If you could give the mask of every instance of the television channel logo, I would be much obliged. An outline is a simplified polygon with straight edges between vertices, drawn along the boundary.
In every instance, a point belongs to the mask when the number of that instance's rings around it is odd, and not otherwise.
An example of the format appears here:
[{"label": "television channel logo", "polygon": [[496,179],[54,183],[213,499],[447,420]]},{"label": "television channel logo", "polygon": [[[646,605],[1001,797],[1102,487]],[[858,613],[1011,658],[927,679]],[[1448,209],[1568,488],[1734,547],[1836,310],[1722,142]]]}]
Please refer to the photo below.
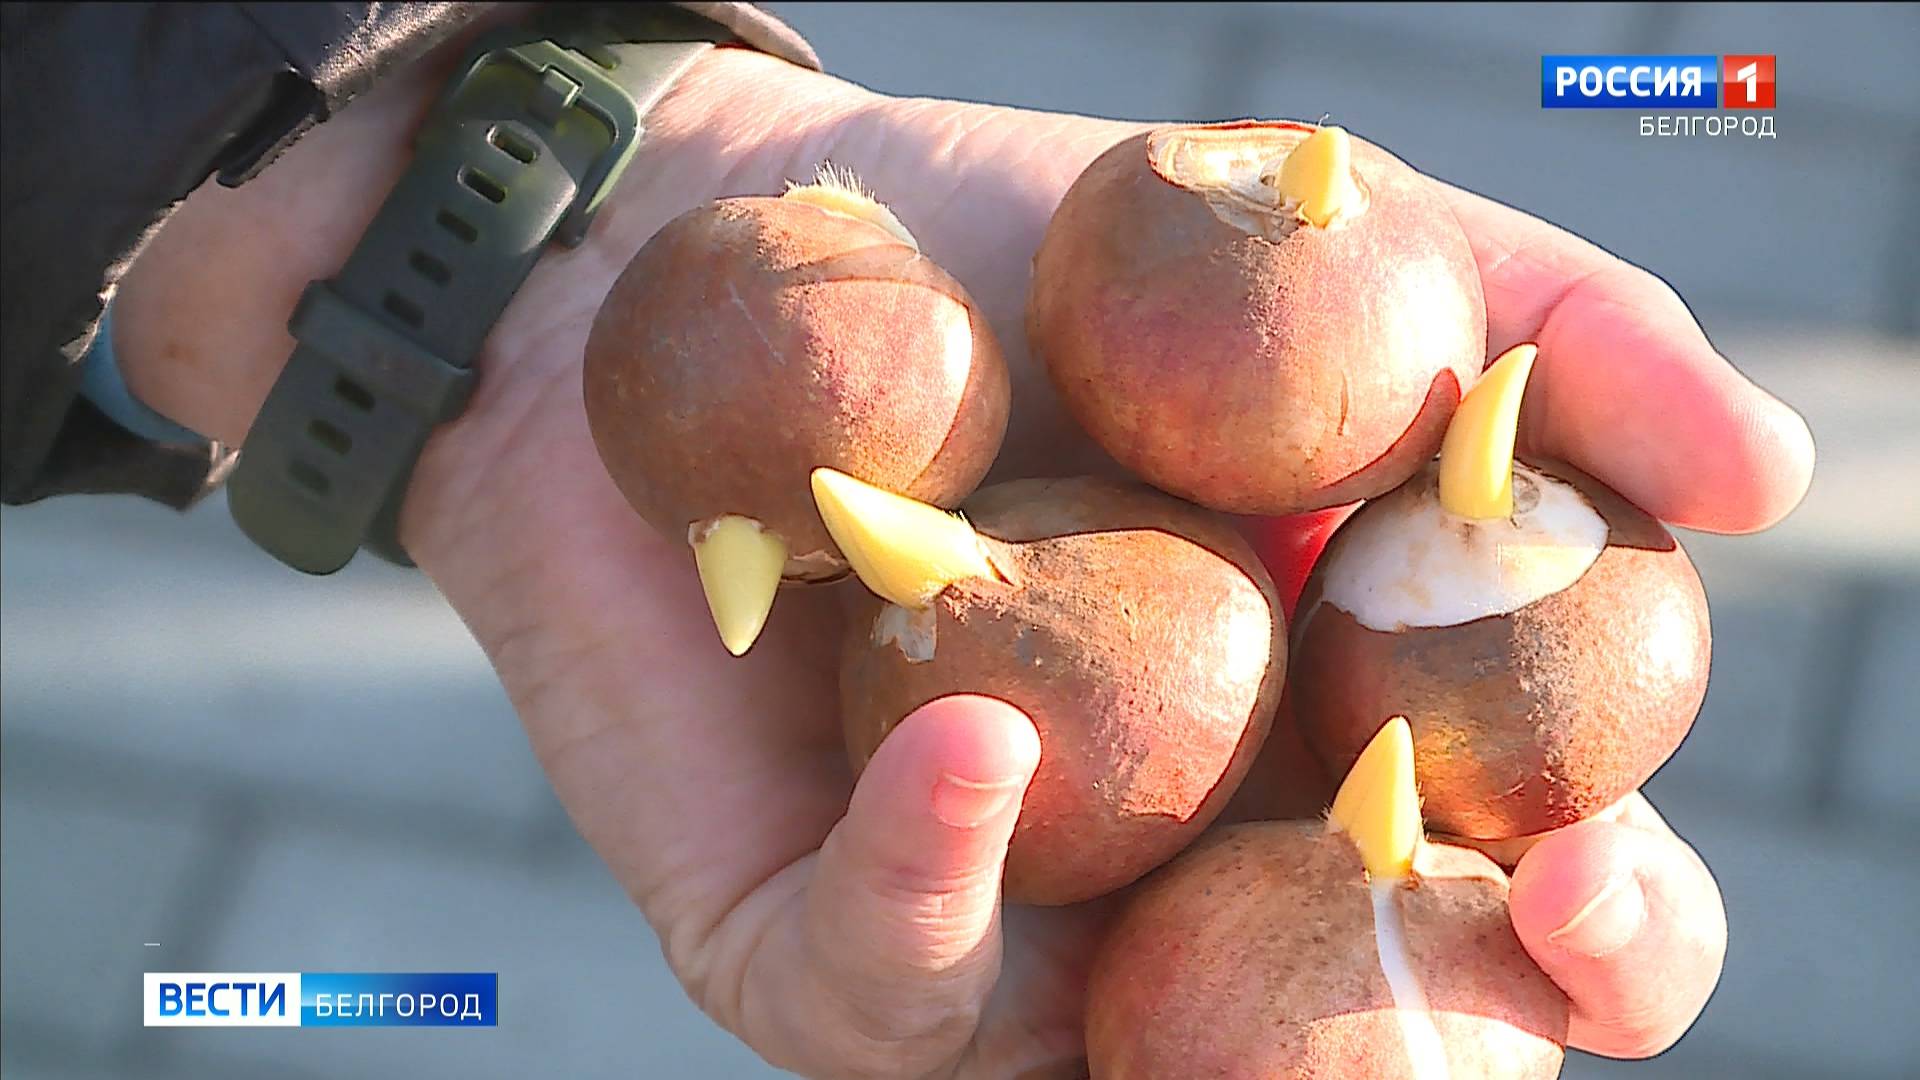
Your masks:
[{"label": "television channel logo", "polygon": [[143,1026],[158,1027],[497,1027],[497,973],[374,973],[144,972]]},{"label": "television channel logo", "polygon": [[1775,109],[1775,56],[1760,54],[1730,54],[1723,57],[1723,107],[1727,109]]},{"label": "television channel logo", "polygon": [[1541,105],[1548,109],[1773,109],[1775,105],[1775,56],[1759,54],[1698,54],[1676,55],[1619,54],[1555,54],[1541,57]]}]

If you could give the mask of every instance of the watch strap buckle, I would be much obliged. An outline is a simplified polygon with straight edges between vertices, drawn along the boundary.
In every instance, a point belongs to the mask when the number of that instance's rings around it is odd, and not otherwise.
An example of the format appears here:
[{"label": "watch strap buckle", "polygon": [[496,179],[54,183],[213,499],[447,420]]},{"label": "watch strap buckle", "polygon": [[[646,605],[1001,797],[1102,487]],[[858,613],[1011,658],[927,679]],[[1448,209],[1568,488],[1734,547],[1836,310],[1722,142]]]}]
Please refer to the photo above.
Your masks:
[{"label": "watch strap buckle", "polygon": [[535,81],[526,103],[527,112],[550,130],[560,127],[571,113],[578,113],[605,128],[608,145],[580,177],[576,195],[562,217],[552,239],[568,247],[579,245],[602,201],[636,149],[643,128],[640,105],[593,61],[550,40],[523,40],[524,31],[503,31],[482,39],[468,55],[461,74],[448,85],[439,108],[443,111],[456,104],[493,66],[512,66]]}]

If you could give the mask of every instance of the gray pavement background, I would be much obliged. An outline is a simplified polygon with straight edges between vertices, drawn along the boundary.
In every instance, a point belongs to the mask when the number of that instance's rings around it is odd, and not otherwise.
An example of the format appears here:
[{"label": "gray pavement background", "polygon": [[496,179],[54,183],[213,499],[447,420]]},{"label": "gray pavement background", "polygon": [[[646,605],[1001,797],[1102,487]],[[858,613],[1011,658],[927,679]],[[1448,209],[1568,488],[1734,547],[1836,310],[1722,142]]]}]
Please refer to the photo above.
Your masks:
[{"label": "gray pavement background", "polygon": [[[1686,746],[1650,787],[1656,803],[1701,852],[1726,891],[1732,939],[1726,975],[1704,1018],[1673,1052],[1644,1065],[1571,1057],[1568,1077],[1909,1076],[1920,1054],[1916,1007],[1920,723],[1920,343],[1920,90],[1909,65],[1920,9],[1694,5],[1470,8],[1306,5],[778,5],[836,72],[877,89],[1132,117],[1332,116],[1432,173],[1538,212],[1669,278],[1737,365],[1805,411],[1821,444],[1821,465],[1806,506],[1778,530],[1751,539],[1685,535],[1714,603],[1715,665],[1707,707]],[[773,1076],[683,999],[644,923],[566,823],[478,649],[427,582],[366,559],[324,582],[283,572],[239,537],[218,500],[183,518],[128,499],[68,500],[0,513],[0,854],[1,1067],[9,1077],[372,1076]],[[145,1031],[137,1026],[140,970],[499,970],[506,1026],[490,1032]],[[1779,140],[1638,138],[1628,111],[1542,112],[1535,89],[1541,52],[1774,52],[1779,54]]]}]

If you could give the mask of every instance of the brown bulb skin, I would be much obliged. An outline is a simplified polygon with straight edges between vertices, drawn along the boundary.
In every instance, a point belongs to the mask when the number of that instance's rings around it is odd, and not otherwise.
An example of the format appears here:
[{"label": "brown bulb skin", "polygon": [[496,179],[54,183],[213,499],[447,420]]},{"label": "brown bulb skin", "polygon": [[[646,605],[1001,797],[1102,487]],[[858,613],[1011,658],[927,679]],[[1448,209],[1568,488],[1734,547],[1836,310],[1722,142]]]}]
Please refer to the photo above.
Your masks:
[{"label": "brown bulb skin", "polygon": [[1103,449],[1135,474],[1166,491],[1217,510],[1279,516],[1340,505],[1387,492],[1436,453],[1453,410],[1485,360],[1486,316],[1477,263],[1463,231],[1431,182],[1392,155],[1354,138],[1353,169],[1370,199],[1363,213],[1330,229],[1298,224],[1291,212],[1233,207],[1239,225],[1215,212],[1221,201],[1178,180],[1167,149],[1175,138],[1263,140],[1276,164],[1312,125],[1248,122],[1157,129],[1127,139],[1097,159],[1072,185],[1050,223],[1035,261],[1027,324],[1029,339],[1073,416]]},{"label": "brown bulb skin", "polygon": [[812,504],[809,471],[827,465],[880,487],[938,505],[953,506],[977,486],[994,460],[1005,432],[1010,394],[1006,365],[986,319],[961,285],[924,255],[878,226],[793,200],[742,196],[688,210],[649,240],[618,279],[595,318],[585,353],[584,396],[590,431],[610,477],[635,510],[667,537],[684,543],[691,525],[729,514],[754,518],[788,543],[790,581],[842,577],[847,568]]},{"label": "brown bulb skin", "polygon": [[1285,623],[1271,582],[1255,555],[1226,519],[1138,485],[1078,478],[1013,482],[982,489],[963,508],[1004,580],[969,579],[947,587],[922,617],[934,627],[932,659],[916,661],[884,627],[904,610],[869,597],[852,614],[840,673],[848,752],[859,769],[898,722],[921,704],[957,692],[981,693],[1006,700],[1033,718],[1043,751],[1012,838],[1003,889],[1009,901],[1061,905],[1106,894],[1139,878],[1180,851],[1220,814],[1262,743],[1285,675]]},{"label": "brown bulb skin", "polygon": [[[1597,561],[1572,585],[1511,612],[1451,626],[1374,630],[1321,598],[1326,578],[1343,558],[1342,535],[1337,531],[1303,591],[1295,632],[1291,697],[1302,732],[1331,775],[1343,775],[1385,718],[1404,715],[1412,725],[1425,819],[1432,830],[1478,840],[1498,840],[1546,832],[1594,816],[1642,785],[1682,743],[1705,697],[1712,639],[1705,593],[1685,551],[1662,525],[1596,480],[1563,463],[1530,460],[1527,464],[1574,487],[1605,520],[1609,536]],[[1402,513],[1412,500],[1437,498],[1428,472],[1397,492],[1363,506],[1341,529],[1371,518]]]},{"label": "brown bulb skin", "polygon": [[[1323,822],[1261,822],[1220,829],[1139,885],[1099,949],[1088,987],[1087,1047],[1094,1080],[1300,1080],[1339,1077],[1411,1080],[1416,1076],[1376,945],[1372,896],[1357,849]],[[1426,844],[1415,858],[1415,881],[1400,894],[1410,967],[1422,984],[1451,1076],[1484,1080],[1547,1080],[1560,1074],[1569,1019],[1567,999],[1524,951],[1507,915],[1507,879],[1489,859],[1466,849]]]}]

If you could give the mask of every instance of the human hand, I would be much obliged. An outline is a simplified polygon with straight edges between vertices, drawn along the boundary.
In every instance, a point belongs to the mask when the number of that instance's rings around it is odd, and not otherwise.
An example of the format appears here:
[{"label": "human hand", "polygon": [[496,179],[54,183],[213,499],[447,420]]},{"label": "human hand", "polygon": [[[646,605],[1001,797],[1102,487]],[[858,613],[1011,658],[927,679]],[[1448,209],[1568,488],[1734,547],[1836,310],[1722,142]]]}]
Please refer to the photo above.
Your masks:
[{"label": "human hand", "polygon": [[[650,140],[582,248],[546,257],[487,341],[480,389],[467,415],[434,436],[409,492],[402,537],[487,650],[572,818],[656,928],[673,969],[701,1007],[772,1062],[811,1075],[1072,1075],[1080,1068],[1083,977],[1107,904],[1048,910],[999,905],[999,863],[1039,748],[1030,723],[1008,706],[972,697],[928,705],[894,731],[854,787],[836,717],[837,588],[788,591],[752,653],[736,661],[717,646],[685,545],[653,533],[619,498],[592,448],[580,399],[580,362],[590,321],[612,281],[649,235],[676,214],[714,196],[771,192],[828,158],[861,174],[989,314],[1014,371],[1015,419],[995,478],[1102,467],[1102,458],[1074,433],[1025,350],[1022,322],[1030,260],[1053,208],[1082,166],[1138,126],[938,101],[888,99],[754,54],[726,50],[705,58],[650,118]],[[1714,352],[1677,298],[1655,279],[1544,223],[1462,192],[1450,193],[1482,268],[1490,312],[1490,356],[1523,339],[1541,342],[1522,445],[1578,464],[1660,518],[1693,528],[1749,532],[1783,517],[1805,491],[1813,450],[1800,418],[1744,380]],[[135,391],[169,416],[221,438],[239,440],[290,347],[283,322],[304,283],[334,271],[404,162],[403,141],[434,81],[427,73],[389,83],[313,134],[249,186],[198,192],[134,268],[115,315]],[[1660,1050],[1690,1024],[1718,977],[1726,932],[1716,887],[1693,853],[1636,803],[1629,818],[1579,824],[1533,847],[1516,868],[1512,912],[1522,941],[1575,1002],[1574,1045],[1626,1057]],[[1580,956],[1581,935],[1554,933],[1611,880],[1637,883],[1645,919],[1620,922],[1604,907],[1581,923],[1589,932],[1638,925],[1625,945]],[[1296,589],[1330,514],[1303,521],[1249,522],[1287,590]]]}]

